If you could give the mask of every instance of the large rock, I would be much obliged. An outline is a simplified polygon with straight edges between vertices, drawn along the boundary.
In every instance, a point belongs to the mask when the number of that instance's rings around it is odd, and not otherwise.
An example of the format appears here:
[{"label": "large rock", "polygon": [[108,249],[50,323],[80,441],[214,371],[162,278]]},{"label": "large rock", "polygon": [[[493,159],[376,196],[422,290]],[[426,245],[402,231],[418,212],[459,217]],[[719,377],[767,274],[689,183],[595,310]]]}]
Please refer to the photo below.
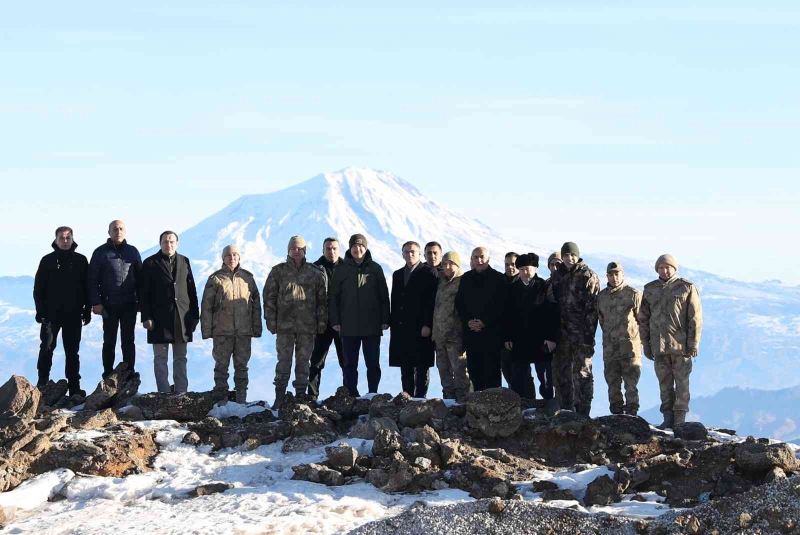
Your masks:
[{"label": "large rock", "polygon": [[214,402],[211,392],[189,392],[178,395],[173,395],[162,393],[149,393],[133,398],[130,402],[141,409],[144,418],[150,420],[175,420],[181,422],[197,422],[203,420],[213,407]]},{"label": "large rock", "polygon": [[736,446],[735,459],[738,469],[745,474],[754,478],[762,478],[774,467],[780,468],[786,472],[793,472],[798,470],[798,462],[791,447],[784,443],[769,444],[747,441]]},{"label": "large rock", "polygon": [[336,440],[338,435],[335,427],[331,421],[317,414],[307,405],[300,404],[288,407],[284,403],[285,411],[285,418],[291,429],[291,434],[282,447],[284,453],[303,451],[328,444]]},{"label": "large rock", "polygon": [[351,395],[347,387],[341,386],[337,390],[334,396],[329,397],[323,401],[322,405],[327,408],[339,414],[343,418],[350,418],[354,416],[353,409],[357,399]]},{"label": "large rock", "polygon": [[392,431],[388,429],[380,429],[376,435],[373,444],[372,452],[374,456],[387,456],[393,453],[401,450],[404,446],[403,440],[400,434],[395,431]]},{"label": "large rock", "polygon": [[0,418],[4,418],[17,417],[23,420],[28,421],[35,417],[40,403],[41,394],[37,388],[28,381],[25,377],[14,375],[0,388]]},{"label": "large rock", "polygon": [[328,447],[325,448],[328,464],[332,467],[338,469],[351,469],[355,464],[358,454],[357,450],[345,443],[341,443],[336,446]]},{"label": "large rock", "polygon": [[108,408],[118,408],[126,405],[137,392],[141,382],[138,374],[129,370],[127,364],[123,362],[119,364],[109,376],[101,381],[93,392],[86,397],[84,409],[89,410],[94,410],[96,411]]},{"label": "large rock", "polygon": [[674,428],[674,435],[676,438],[680,438],[684,440],[705,440],[708,436],[707,428],[700,422],[684,422],[686,423],[676,425]]},{"label": "large rock", "polygon": [[429,399],[422,401],[410,401],[401,409],[398,416],[398,420],[401,425],[413,428],[429,424],[433,418],[442,419],[449,415],[449,410],[441,399]]},{"label": "large rock", "polygon": [[103,435],[96,438],[54,442],[47,452],[37,459],[31,468],[31,473],[38,474],[59,468],[68,468],[77,473],[110,477],[121,477],[136,473],[148,472],[158,451],[153,432],[144,430],[129,424],[119,424],[103,430]]},{"label": "large rock", "polygon": [[622,497],[618,484],[607,475],[602,475],[591,482],[587,487],[584,502],[586,506],[597,505],[608,505],[620,501]]},{"label": "large rock", "polygon": [[118,419],[113,409],[106,409],[101,411],[82,411],[75,414],[69,421],[70,425],[76,429],[88,430],[99,429],[117,423]]},{"label": "large rock", "polygon": [[345,480],[342,474],[337,471],[322,465],[312,463],[310,464],[303,464],[292,467],[294,474],[292,480],[301,480],[324,484],[330,486],[339,486],[344,484]]},{"label": "large rock", "polygon": [[466,420],[469,427],[488,437],[507,437],[513,434],[520,426],[522,422],[522,415],[519,396],[512,390],[505,388],[494,388],[469,394],[466,402],[467,410]]},{"label": "large rock", "polygon": [[594,420],[595,425],[598,425],[601,432],[605,433],[607,442],[610,447],[619,447],[634,444],[640,444],[648,442],[652,438],[653,433],[648,422],[640,417],[620,414],[618,415],[610,415],[598,418]]},{"label": "large rock", "polygon": [[395,432],[399,432],[399,429],[395,421],[388,417],[375,417],[369,416],[352,427],[350,434],[351,437],[371,440],[375,439],[377,432],[382,429],[387,429]]},{"label": "large rock", "polygon": [[62,379],[57,382],[51,380],[40,390],[41,394],[41,406],[55,407],[67,396],[68,390],[68,383],[66,379]]}]

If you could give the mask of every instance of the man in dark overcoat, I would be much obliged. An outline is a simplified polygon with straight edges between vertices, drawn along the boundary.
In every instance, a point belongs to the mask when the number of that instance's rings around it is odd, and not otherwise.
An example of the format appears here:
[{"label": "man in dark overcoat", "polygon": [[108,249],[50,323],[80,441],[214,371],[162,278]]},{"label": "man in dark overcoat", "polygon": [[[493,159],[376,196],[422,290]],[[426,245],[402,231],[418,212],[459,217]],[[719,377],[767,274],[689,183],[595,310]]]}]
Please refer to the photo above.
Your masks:
[{"label": "man in dark overcoat", "polygon": [[160,251],[144,260],[141,273],[140,290],[141,318],[143,326],[147,331],[147,342],[153,345],[155,377],[159,393],[173,391],[169,381],[168,364],[168,349],[172,344],[174,392],[178,394],[188,392],[187,363],[187,344],[192,341],[193,333],[199,322],[199,309],[196,288],[189,259],[177,253],[178,235],[171,231],[164,231],[160,237]]},{"label": "man in dark overcoat", "polygon": [[406,265],[393,273],[391,299],[389,362],[390,366],[401,368],[401,379],[403,391],[416,398],[422,398],[426,396],[429,383],[429,370],[434,364],[434,345],[431,338],[434,306],[438,279],[434,267],[422,263],[420,257],[420,245],[416,242],[411,241],[405,243],[401,249]]}]

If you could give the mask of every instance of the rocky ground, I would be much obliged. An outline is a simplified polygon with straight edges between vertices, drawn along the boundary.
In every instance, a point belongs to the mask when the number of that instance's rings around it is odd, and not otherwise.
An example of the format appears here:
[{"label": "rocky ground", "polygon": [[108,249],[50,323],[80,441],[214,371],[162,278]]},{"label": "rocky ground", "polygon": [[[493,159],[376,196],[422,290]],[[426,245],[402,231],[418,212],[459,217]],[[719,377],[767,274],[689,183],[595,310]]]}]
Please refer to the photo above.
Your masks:
[{"label": "rocky ground", "polygon": [[[289,395],[277,413],[255,406],[247,416],[220,418],[207,416],[213,407],[210,393],[136,395],[139,377],[121,367],[85,399],[66,397],[66,383],[51,383],[41,392],[21,377],[13,377],[0,388],[0,493],[12,489],[33,476],[65,467],[80,475],[122,476],[149,471],[159,450],[152,431],[130,422],[140,420],[175,420],[186,423],[185,444],[210,447],[213,452],[225,448],[249,450],[281,441],[281,450],[286,454],[326,446],[324,462],[293,466],[294,478],[334,487],[365,481],[385,493],[417,494],[446,488],[466,490],[476,502],[440,507],[415,506],[399,516],[363,526],[354,533],[673,533],[754,532],[763,533],[800,533],[798,509],[800,498],[799,464],[792,446],[761,439],[729,440],[697,423],[684,424],[673,433],[657,431],[641,418],[621,415],[589,419],[568,411],[550,414],[541,409],[522,409],[518,395],[502,388],[472,394],[464,404],[447,406],[442,400],[413,400],[406,396],[378,395],[369,399],[351,397],[344,388],[321,403],[299,403]],[[587,512],[622,502],[651,500],[653,496],[677,509],[657,519],[633,519]],[[565,488],[548,476],[555,473],[584,473],[599,466],[598,475],[580,490]],[[337,440],[346,437],[372,441],[369,455]],[[194,489],[192,497],[229,490],[225,484]],[[15,512],[0,509],[0,527]]]}]

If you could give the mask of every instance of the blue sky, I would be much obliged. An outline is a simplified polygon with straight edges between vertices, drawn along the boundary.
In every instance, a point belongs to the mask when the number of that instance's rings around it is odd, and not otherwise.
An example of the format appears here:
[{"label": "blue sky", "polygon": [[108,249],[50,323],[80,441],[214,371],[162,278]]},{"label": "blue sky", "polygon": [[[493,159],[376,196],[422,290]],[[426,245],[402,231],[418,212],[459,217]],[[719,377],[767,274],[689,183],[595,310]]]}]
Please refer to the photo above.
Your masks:
[{"label": "blue sky", "polygon": [[272,191],[321,173],[353,165],[389,170],[409,180],[430,197],[484,221],[500,231],[546,245],[576,240],[584,250],[651,258],[669,250],[685,264],[746,280],[778,279],[800,285],[797,241],[800,165],[800,8],[795,2],[532,2],[480,4],[472,2],[404,2],[402,7],[384,8],[377,2],[186,2],[101,2],[43,2],[5,5],[0,16],[0,178],[3,182],[0,246],[8,253],[0,261],[0,275],[31,274],[59,224],[71,224],[85,254],[104,239],[107,221],[120,216],[128,221],[131,242],[147,249],[163,228],[186,229],[243,194]]}]

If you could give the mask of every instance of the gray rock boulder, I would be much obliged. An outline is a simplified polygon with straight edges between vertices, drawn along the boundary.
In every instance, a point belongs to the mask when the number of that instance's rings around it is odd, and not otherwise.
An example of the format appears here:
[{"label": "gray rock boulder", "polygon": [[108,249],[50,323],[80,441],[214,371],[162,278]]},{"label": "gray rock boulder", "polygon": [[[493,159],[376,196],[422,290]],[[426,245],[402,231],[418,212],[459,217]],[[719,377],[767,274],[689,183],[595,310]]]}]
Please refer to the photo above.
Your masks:
[{"label": "gray rock boulder", "polygon": [[37,388],[28,381],[25,377],[14,375],[0,388],[0,418],[6,418],[17,417],[24,421],[29,421],[35,417],[38,409],[41,398],[41,394]]},{"label": "gray rock boulder", "polygon": [[466,402],[467,409],[466,418],[467,425],[487,437],[508,437],[518,430],[522,422],[522,412],[520,406],[520,397],[513,391],[506,388],[493,388],[479,392],[475,392],[468,395]]}]

